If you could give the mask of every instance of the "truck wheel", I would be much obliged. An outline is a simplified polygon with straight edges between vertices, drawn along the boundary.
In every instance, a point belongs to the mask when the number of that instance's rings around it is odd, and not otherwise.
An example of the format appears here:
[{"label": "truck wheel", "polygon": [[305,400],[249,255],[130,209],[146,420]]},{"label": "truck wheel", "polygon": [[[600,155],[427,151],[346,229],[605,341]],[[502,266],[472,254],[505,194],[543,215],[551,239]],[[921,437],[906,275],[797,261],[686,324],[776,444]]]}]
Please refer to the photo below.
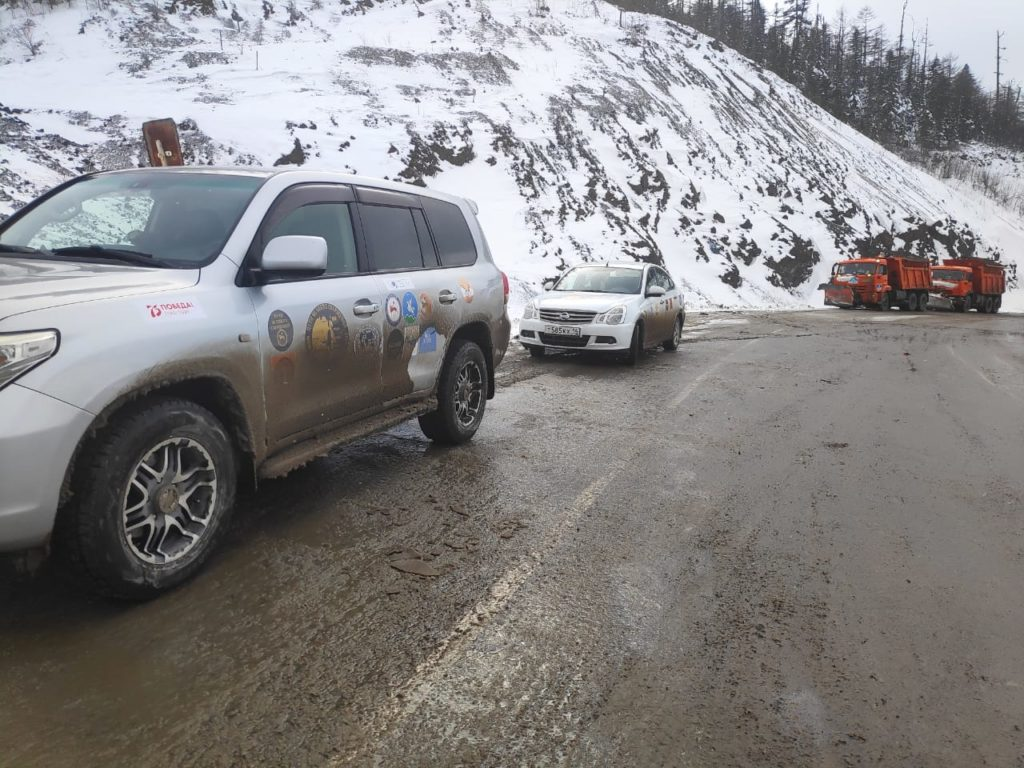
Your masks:
[{"label": "truck wheel", "polygon": [[673,330],[673,334],[671,338],[663,343],[664,350],[672,352],[677,350],[680,343],[683,324],[682,318],[677,316],[674,322]]},{"label": "truck wheel", "polygon": [[964,297],[963,302],[963,312],[969,312],[973,307],[973,303],[972,296],[973,295],[969,294]]},{"label": "truck wheel", "polygon": [[891,298],[889,293],[885,293],[880,301],[878,305],[878,309],[883,312],[890,311],[891,307]]},{"label": "truck wheel", "polygon": [[929,295],[925,292],[921,293],[919,301],[919,311],[923,312],[927,311],[929,302]]},{"label": "truck wheel", "polygon": [[419,424],[424,435],[436,443],[454,445],[464,443],[471,439],[480,426],[486,406],[488,381],[487,367],[483,352],[477,344],[467,339],[459,339],[454,342],[453,347],[442,371],[438,387],[438,409],[419,418]]},{"label": "truck wheel", "polygon": [[195,403],[175,398],[143,402],[118,415],[101,431],[79,461],[72,483],[73,498],[59,514],[54,534],[54,548],[79,576],[83,577],[95,591],[108,596],[134,600],[150,598],[187,580],[201,568],[226,530],[235,497],[238,470],[237,455],[225,427],[212,413]]},{"label": "truck wheel", "polygon": [[911,292],[908,296],[907,303],[907,307],[908,311],[913,312],[918,312],[918,294]]},{"label": "truck wheel", "polygon": [[993,298],[993,310],[992,308],[993,313],[998,313],[1001,308],[1002,296],[997,296]]},{"label": "truck wheel", "polygon": [[984,300],[984,312],[987,314],[992,313],[993,311],[994,302],[992,296],[986,296]]}]

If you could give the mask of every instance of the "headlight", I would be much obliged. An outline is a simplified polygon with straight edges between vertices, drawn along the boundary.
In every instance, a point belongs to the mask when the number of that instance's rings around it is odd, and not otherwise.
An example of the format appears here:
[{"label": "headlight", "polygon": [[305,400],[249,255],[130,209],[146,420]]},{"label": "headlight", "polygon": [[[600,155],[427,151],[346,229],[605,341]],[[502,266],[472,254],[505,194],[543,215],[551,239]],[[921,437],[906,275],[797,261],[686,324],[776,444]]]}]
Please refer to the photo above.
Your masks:
[{"label": "headlight", "polygon": [[621,324],[625,318],[626,308],[624,305],[620,305],[596,316],[593,321],[595,323],[614,325]]},{"label": "headlight", "polygon": [[526,320],[530,320],[538,318],[538,308],[533,302],[529,302],[525,307],[522,319]]},{"label": "headlight", "polygon": [[55,354],[58,346],[59,335],[57,331],[50,330],[11,334],[0,334],[0,389],[9,383]]}]

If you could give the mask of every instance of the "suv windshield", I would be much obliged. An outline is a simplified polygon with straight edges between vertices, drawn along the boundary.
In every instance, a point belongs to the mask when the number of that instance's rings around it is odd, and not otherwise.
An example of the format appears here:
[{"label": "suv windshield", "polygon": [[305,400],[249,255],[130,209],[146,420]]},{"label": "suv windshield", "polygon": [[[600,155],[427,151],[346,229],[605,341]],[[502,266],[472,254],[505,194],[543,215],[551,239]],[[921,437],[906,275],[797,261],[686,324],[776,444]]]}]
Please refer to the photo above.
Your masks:
[{"label": "suv windshield", "polygon": [[564,275],[553,289],[557,291],[570,291],[627,294],[636,294],[640,293],[643,271],[639,269],[624,267],[620,268],[612,267],[596,267],[579,267]]},{"label": "suv windshield", "polygon": [[874,274],[878,268],[878,265],[870,263],[850,263],[839,265],[838,272],[839,275],[870,275]]},{"label": "suv windshield", "polygon": [[114,260],[145,265],[151,258],[153,266],[193,268],[207,264],[216,257],[253,196],[265,180],[265,176],[201,173],[172,173],[156,170],[147,172],[104,175],[86,178],[60,191],[0,228],[0,255],[7,251],[29,258],[71,258],[81,260]]}]

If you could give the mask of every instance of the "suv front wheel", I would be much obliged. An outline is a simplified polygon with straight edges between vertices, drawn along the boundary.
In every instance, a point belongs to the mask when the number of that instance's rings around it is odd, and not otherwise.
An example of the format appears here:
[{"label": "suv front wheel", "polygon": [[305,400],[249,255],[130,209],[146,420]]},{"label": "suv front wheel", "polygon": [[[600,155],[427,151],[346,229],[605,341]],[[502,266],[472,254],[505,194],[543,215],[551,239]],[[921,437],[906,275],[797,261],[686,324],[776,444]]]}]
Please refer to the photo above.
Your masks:
[{"label": "suv front wheel", "polygon": [[146,599],[177,585],[197,573],[225,531],[235,497],[238,461],[230,438],[222,423],[209,411],[195,403],[176,399],[162,399],[139,404],[120,414],[85,448],[76,470],[70,503],[62,510],[55,535],[55,546],[75,570],[87,578],[96,591],[110,596],[129,599]]},{"label": "suv front wheel", "polygon": [[419,418],[419,423],[424,435],[434,442],[453,445],[463,443],[471,439],[479,427],[484,414],[487,398],[488,377],[486,361],[482,350],[477,344],[467,339],[460,339],[455,341],[441,374],[438,386],[438,409]]}]

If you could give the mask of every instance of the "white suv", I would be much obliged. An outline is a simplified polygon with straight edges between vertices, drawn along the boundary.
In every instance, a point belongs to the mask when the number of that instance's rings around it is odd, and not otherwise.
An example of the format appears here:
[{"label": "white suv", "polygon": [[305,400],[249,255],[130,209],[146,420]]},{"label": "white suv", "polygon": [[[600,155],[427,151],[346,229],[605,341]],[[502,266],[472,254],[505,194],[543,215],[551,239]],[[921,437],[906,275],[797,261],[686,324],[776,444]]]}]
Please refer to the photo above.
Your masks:
[{"label": "white suv", "polygon": [[480,424],[509,340],[508,281],[494,265],[471,201],[401,184],[321,172],[183,168],[135,170],[85,176],[68,182],[23,208],[0,227],[0,552],[39,547],[53,537],[53,547],[105,594],[143,598],[179,583],[197,571],[225,530],[240,474],[277,477],[342,443],[417,416],[425,435],[438,442],[457,443],[470,439]]}]

